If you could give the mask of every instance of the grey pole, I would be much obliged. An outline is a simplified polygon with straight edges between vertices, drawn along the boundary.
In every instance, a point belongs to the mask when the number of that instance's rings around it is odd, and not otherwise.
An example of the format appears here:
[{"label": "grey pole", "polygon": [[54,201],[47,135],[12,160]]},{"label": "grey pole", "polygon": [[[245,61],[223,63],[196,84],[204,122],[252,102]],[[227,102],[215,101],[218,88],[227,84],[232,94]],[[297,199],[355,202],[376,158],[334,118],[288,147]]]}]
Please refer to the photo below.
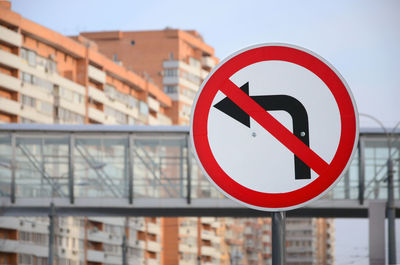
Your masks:
[{"label": "grey pole", "polygon": [[54,220],[55,212],[54,205],[52,202],[50,206],[49,221],[49,240],[48,245],[48,265],[53,265],[54,253]]},{"label": "grey pole", "polygon": [[388,228],[388,245],[389,251],[388,256],[389,264],[396,264],[396,252],[395,229],[395,207],[394,202],[393,179],[393,162],[390,155],[388,162],[388,197],[387,206]]},{"label": "grey pole", "polygon": [[388,131],[381,121],[371,115],[367,114],[360,114],[360,116],[368,117],[378,123],[385,133],[387,137],[388,147],[388,163],[387,161],[388,170],[387,174],[388,188],[387,209],[388,227],[388,258],[389,264],[396,264],[396,252],[395,231],[395,212],[393,184],[393,170],[392,151],[391,153],[392,147],[392,137],[396,130],[400,125],[400,121],[396,124],[390,133]]},{"label": "grey pole", "polygon": [[286,249],[285,230],[286,213],[284,212],[273,212],[272,215],[272,265],[282,265],[286,264]]},{"label": "grey pole", "polygon": [[126,235],[123,235],[122,244],[122,265],[127,265],[127,248],[126,239]]}]

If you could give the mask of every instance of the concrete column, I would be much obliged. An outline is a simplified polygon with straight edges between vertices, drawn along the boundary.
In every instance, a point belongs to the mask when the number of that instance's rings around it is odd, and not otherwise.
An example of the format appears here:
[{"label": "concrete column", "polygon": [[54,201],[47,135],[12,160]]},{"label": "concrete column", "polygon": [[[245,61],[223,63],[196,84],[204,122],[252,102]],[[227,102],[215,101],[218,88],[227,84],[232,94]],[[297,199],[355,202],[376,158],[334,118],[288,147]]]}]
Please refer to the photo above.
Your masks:
[{"label": "concrete column", "polygon": [[385,264],[385,217],[386,205],[384,201],[370,201],[369,206],[369,259],[370,265],[380,265]]}]

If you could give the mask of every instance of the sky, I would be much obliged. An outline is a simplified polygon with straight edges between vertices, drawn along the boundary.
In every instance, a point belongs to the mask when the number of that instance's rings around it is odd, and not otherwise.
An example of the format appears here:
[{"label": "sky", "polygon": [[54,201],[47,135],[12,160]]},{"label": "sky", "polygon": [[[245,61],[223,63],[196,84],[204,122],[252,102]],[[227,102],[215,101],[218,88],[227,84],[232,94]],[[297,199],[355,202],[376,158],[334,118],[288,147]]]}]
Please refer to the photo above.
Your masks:
[{"label": "sky", "polygon": [[[387,127],[393,127],[400,119],[400,108],[398,102],[400,98],[400,48],[400,15],[400,1],[370,1],[366,0],[342,1],[213,1],[206,0],[200,1],[161,0],[133,1],[72,0],[66,1],[36,0],[13,0],[12,5],[14,10],[20,13],[25,17],[66,35],[75,35],[83,31],[128,30],[139,30],[162,29],[166,27],[198,30],[208,44],[214,47],[217,57],[221,59],[240,49],[257,43],[274,42],[282,42],[298,45],[313,51],[329,61],[342,75],[350,86],[356,101],[359,112],[375,116]],[[377,127],[376,123],[362,116],[360,123],[362,127]]]},{"label": "sky", "polygon": [[[25,17],[65,35],[76,35],[83,31],[95,31],[118,30],[123,31],[161,29],[167,27],[197,30],[208,44],[215,48],[216,56],[222,59],[240,49],[254,44],[272,42],[288,43],[304,47],[318,54],[330,62],[343,76],[353,93],[360,113],[372,115],[378,119],[387,127],[393,127],[400,119],[400,14],[400,1],[373,1],[369,0],[339,1],[240,1],[234,0],[226,1],[208,0],[198,1],[162,0],[132,1],[73,0],[65,1],[43,0],[13,0],[12,9]],[[350,264],[349,260],[354,260],[354,264],[367,264],[368,231],[367,220],[359,220],[337,219],[336,224],[337,231],[336,236],[337,264]],[[364,117],[360,117],[360,127],[377,127],[376,123]],[[352,240],[348,240],[350,232]]]}]

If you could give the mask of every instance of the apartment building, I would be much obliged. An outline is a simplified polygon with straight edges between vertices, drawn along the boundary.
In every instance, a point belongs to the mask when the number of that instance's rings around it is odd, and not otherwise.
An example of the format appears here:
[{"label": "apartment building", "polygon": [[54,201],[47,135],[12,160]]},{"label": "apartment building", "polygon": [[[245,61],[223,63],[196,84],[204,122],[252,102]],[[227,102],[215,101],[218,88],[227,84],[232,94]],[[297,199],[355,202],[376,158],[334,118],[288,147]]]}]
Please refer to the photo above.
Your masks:
[{"label": "apartment building", "polygon": [[[117,63],[140,74],[147,80],[162,88],[172,101],[172,107],[168,113],[174,124],[189,125],[190,115],[194,98],[202,82],[217,62],[214,53],[214,49],[205,43],[200,34],[195,31],[186,31],[167,28],[163,30],[151,31],[138,31],[123,32],[119,31],[109,32],[86,32],[79,35],[95,42],[101,52]],[[164,236],[163,243],[164,249],[163,264],[167,265],[184,264],[191,264],[195,261],[201,264],[219,264],[228,259],[226,250],[225,255],[221,253],[221,238],[216,231],[223,225],[220,219],[208,218],[163,218],[163,232]],[[174,257],[166,253],[180,253]],[[179,229],[171,229],[171,227],[179,227]]]},{"label": "apartment building", "polygon": [[292,265],[309,264],[309,265],[318,264],[326,265],[330,264],[334,264],[334,225],[332,219],[316,218],[288,218],[286,224],[287,258],[287,263]]},{"label": "apartment building", "polygon": [[[73,39],[60,34],[24,18],[11,10],[11,4],[7,1],[0,1],[0,122],[32,123],[85,124],[156,124],[171,125],[173,120],[167,115],[172,106],[172,101],[161,89],[136,73],[121,66],[100,53],[95,43],[81,36]],[[126,257],[130,264],[161,264],[161,226],[159,218],[99,218],[55,217],[55,224],[53,242],[54,264],[76,265],[81,264],[122,264],[122,243],[126,250]],[[1,217],[0,222],[0,264],[47,264],[49,252],[49,218],[23,218]],[[17,177],[29,179],[29,172]]]},{"label": "apartment building", "polygon": [[185,31],[177,29],[165,28],[167,29],[152,31],[137,31],[91,32],[82,33],[79,35],[94,41],[98,46],[100,51],[109,58],[122,65],[139,73],[145,78],[159,87],[163,88],[172,101],[172,107],[169,112],[174,124],[178,124],[185,125],[189,124],[191,109],[194,98],[202,82],[218,61],[214,55],[214,49],[203,41],[202,35],[195,31]]},{"label": "apartment building", "polygon": [[160,89],[137,74],[117,64],[102,54],[98,52],[96,44],[82,37],[71,39],[30,21],[11,11],[3,6],[1,10],[0,49],[0,72],[1,91],[0,118],[3,122],[40,123],[58,123],[81,124],[85,123],[118,124],[171,124],[171,120],[166,114],[172,106],[171,99]]}]

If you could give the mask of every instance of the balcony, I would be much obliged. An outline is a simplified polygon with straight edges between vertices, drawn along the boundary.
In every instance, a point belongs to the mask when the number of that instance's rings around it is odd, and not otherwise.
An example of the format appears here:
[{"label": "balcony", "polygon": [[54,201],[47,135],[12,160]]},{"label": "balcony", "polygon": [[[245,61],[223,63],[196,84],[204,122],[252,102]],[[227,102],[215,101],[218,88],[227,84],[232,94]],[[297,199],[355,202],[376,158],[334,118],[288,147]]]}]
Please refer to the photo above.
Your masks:
[{"label": "balcony", "polygon": [[200,76],[201,74],[201,69],[197,67],[190,65],[182,61],[177,61],[173,60],[171,61],[164,61],[163,64],[163,68],[166,69],[183,69],[183,70],[192,74]]},{"label": "balcony", "polygon": [[202,69],[200,73],[201,80],[202,78],[203,80],[206,79],[207,75],[208,77],[209,72]]},{"label": "balcony", "polygon": [[251,227],[245,227],[244,232],[245,235],[252,235],[253,233],[253,231]]},{"label": "balcony", "polygon": [[105,103],[107,101],[107,97],[105,96],[104,92],[91,86],[89,86],[88,89],[88,93],[89,97],[93,99],[98,102],[103,103]]},{"label": "balcony", "polygon": [[147,225],[147,231],[152,234],[160,234],[161,231],[160,226],[159,224],[151,223],[149,222]]},{"label": "balcony", "polygon": [[2,50],[0,50],[0,63],[7,66],[11,68],[18,69],[23,65],[22,60],[19,56],[13,54]]},{"label": "balcony", "polygon": [[179,243],[179,252],[186,253],[190,253],[197,254],[197,247],[195,246],[190,245],[185,243],[181,243],[180,245]]},{"label": "balcony", "polygon": [[95,121],[103,124],[106,123],[105,113],[97,109],[89,107],[88,110],[88,117],[93,120]]},{"label": "balcony", "polygon": [[269,235],[263,235],[262,238],[262,242],[271,242],[271,236]]},{"label": "balcony", "polygon": [[88,233],[88,239],[89,241],[100,242],[104,242],[108,241],[108,237],[106,233],[104,231],[100,231],[93,229],[95,230],[89,230]]},{"label": "balcony", "polygon": [[0,41],[10,44],[14,46],[19,47],[22,45],[22,35],[5,27],[1,26],[0,27]]},{"label": "balcony", "polygon": [[87,253],[87,260],[92,262],[96,262],[103,263],[104,261],[104,252],[95,250],[88,250]]},{"label": "balcony", "polygon": [[148,118],[148,124],[151,125],[159,125],[158,119],[151,115],[149,115]]},{"label": "balcony", "polygon": [[214,239],[215,235],[214,232],[206,230],[202,230],[201,233],[201,238],[206,240],[210,240]]},{"label": "balcony", "polygon": [[38,256],[46,256],[48,253],[48,248],[45,246],[41,246],[34,243],[15,241],[17,240],[1,239],[0,240],[1,251],[4,252],[17,253],[30,254]]},{"label": "balcony", "polygon": [[209,224],[211,225],[216,222],[216,219],[213,217],[202,217],[201,219],[201,223],[205,224]]},{"label": "balcony", "polygon": [[290,246],[292,247],[287,247],[287,252],[292,253],[304,253],[308,252],[311,253],[315,252],[315,249],[311,246]]},{"label": "balcony", "polygon": [[151,97],[148,97],[147,100],[148,105],[150,110],[156,112],[158,112],[160,107],[160,103],[155,99]]},{"label": "balcony", "polygon": [[159,252],[161,251],[161,247],[159,243],[157,242],[151,241],[147,241],[147,250],[154,252]]},{"label": "balcony", "polygon": [[103,263],[110,264],[120,264],[121,258],[121,256],[117,256],[109,254],[104,254],[105,258],[105,262]]},{"label": "balcony", "polygon": [[20,225],[16,220],[14,217],[6,217],[2,216],[0,219],[0,227],[7,229],[18,229]]},{"label": "balcony", "polygon": [[189,260],[188,261],[184,260],[179,260],[179,265],[193,265],[193,262]]},{"label": "balcony", "polygon": [[196,227],[192,226],[188,227],[179,227],[179,235],[184,235],[188,236],[197,237],[197,225]]},{"label": "balcony", "polygon": [[170,118],[167,116],[160,113],[157,114],[158,122],[161,125],[172,125],[172,121],[171,118]]},{"label": "balcony", "polygon": [[202,59],[202,63],[203,67],[207,69],[211,69],[215,66],[215,62],[211,57],[207,56],[208,57],[203,57]]},{"label": "balcony", "polygon": [[82,102],[82,104],[78,104],[65,99],[61,97],[59,99],[59,106],[64,108],[72,112],[78,113],[79,114],[83,116],[86,114],[85,106]]},{"label": "balcony", "polygon": [[291,256],[286,257],[286,262],[305,263],[309,263],[311,264],[315,262],[315,261],[311,254],[310,256],[302,257],[296,256],[298,257],[289,257]]},{"label": "balcony", "polygon": [[159,261],[160,260],[154,259],[147,259],[147,265],[159,265],[160,264]]},{"label": "balcony", "polygon": [[136,240],[130,239],[129,242],[129,246],[136,247],[134,248],[144,249],[145,247],[145,242],[142,240]]},{"label": "balcony", "polygon": [[93,66],[89,65],[88,68],[88,74],[89,78],[100,83],[104,84],[106,80],[106,76],[105,72],[104,72]]},{"label": "balcony", "polygon": [[208,256],[210,256],[214,257],[219,258],[220,254],[214,247],[208,246],[202,246],[201,249],[201,255]]},{"label": "balcony", "polygon": [[201,238],[205,240],[209,240],[213,242],[214,243],[220,243],[221,239],[215,234],[216,233],[212,231],[202,230],[201,234]]},{"label": "balcony", "polygon": [[219,260],[217,260],[213,262],[211,261],[205,262],[201,264],[205,265],[219,265],[219,263],[220,265]]},{"label": "balcony", "polygon": [[12,114],[17,115],[19,115],[21,110],[21,103],[18,102],[13,100],[1,97],[0,98],[0,110],[3,112]]},{"label": "balcony", "polygon": [[20,90],[21,84],[21,80],[18,79],[12,76],[1,73],[0,74],[0,87],[6,88],[6,89],[17,92]]},{"label": "balcony", "polygon": [[184,78],[176,76],[164,76],[163,79],[163,84],[166,85],[182,85],[188,88],[196,91],[199,89],[199,85],[197,85]]}]

